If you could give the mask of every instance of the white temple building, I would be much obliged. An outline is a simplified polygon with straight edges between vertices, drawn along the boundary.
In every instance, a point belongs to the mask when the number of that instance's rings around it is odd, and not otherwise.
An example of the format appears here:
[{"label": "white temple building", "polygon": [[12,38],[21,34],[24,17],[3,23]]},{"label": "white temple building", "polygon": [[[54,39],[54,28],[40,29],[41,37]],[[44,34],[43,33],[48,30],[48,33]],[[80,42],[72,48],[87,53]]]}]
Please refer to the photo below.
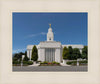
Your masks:
[{"label": "white temple building", "polygon": [[[61,42],[54,41],[54,35],[52,31],[51,24],[48,25],[50,25],[48,30],[47,37],[47,41],[40,42],[38,46],[37,44],[36,46],[38,50],[38,61],[43,61],[41,62],[46,61],[50,62],[55,61],[61,63],[62,59],[63,61],[62,57],[62,53],[64,46],[69,47],[67,46],[72,46],[72,48],[79,48],[80,52],[82,52],[82,47],[83,49],[84,45],[62,45]],[[31,61],[31,59],[32,49],[34,45],[28,45],[27,48],[27,55]]]}]

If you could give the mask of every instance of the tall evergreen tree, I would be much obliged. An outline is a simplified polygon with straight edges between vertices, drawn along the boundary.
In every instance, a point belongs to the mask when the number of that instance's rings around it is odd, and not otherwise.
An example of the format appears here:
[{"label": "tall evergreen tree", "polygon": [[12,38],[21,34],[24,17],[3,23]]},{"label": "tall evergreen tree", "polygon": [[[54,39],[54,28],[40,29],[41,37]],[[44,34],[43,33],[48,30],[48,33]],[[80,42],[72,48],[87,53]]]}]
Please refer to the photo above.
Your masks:
[{"label": "tall evergreen tree", "polygon": [[68,59],[71,60],[73,59],[73,51],[72,46],[70,46],[68,47],[69,53]]},{"label": "tall evergreen tree", "polygon": [[25,56],[23,60],[25,61],[29,61],[29,58],[27,56],[27,51],[25,51]]},{"label": "tall evergreen tree", "polygon": [[84,47],[82,50],[82,58],[84,59],[88,59],[88,48],[89,47],[85,46]]},{"label": "tall evergreen tree", "polygon": [[38,57],[38,51],[35,45],[34,46],[32,50],[32,53],[31,60],[36,61],[37,61]]},{"label": "tall evergreen tree", "polygon": [[25,55],[27,56],[27,51],[25,51]]},{"label": "tall evergreen tree", "polygon": [[63,59],[68,59],[69,53],[68,48],[66,47],[63,48],[63,54],[62,52]]}]

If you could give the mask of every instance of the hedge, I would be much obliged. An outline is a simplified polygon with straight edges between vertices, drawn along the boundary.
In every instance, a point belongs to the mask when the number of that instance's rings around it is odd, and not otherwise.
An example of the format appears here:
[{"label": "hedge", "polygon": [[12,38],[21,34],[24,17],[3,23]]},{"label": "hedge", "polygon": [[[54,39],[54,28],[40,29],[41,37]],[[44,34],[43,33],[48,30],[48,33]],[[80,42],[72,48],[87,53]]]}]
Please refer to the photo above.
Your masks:
[{"label": "hedge", "polygon": [[77,61],[70,61],[65,64],[72,65],[76,65]]},{"label": "hedge", "polygon": [[60,63],[53,61],[55,62],[51,62],[43,61],[45,62],[41,62],[40,65],[41,66],[51,66],[56,65],[60,65]]},{"label": "hedge", "polygon": [[[23,61],[23,65],[32,65],[34,63],[31,61]],[[13,63],[14,65],[18,64],[17,65],[21,64],[21,62],[15,61]]]},{"label": "hedge", "polygon": [[18,61],[13,61],[13,64],[20,64],[22,62]]},{"label": "hedge", "polygon": [[79,63],[87,63],[87,60],[83,61],[79,61]]},{"label": "hedge", "polygon": [[[70,62],[66,62],[66,64],[71,65],[77,65],[77,61],[68,61]],[[87,60],[83,61],[79,61],[79,65],[86,64],[87,64]]]}]

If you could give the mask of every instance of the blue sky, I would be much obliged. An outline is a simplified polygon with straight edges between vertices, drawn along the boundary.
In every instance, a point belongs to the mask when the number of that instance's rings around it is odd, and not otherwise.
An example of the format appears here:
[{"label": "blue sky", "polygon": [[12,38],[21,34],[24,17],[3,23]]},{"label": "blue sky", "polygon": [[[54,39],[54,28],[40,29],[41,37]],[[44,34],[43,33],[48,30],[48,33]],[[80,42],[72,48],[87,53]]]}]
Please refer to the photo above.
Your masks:
[{"label": "blue sky", "polygon": [[87,22],[88,14],[84,12],[85,13],[77,13],[79,12],[75,13],[15,13],[14,11],[13,16],[13,53],[21,52],[25,52],[27,45],[38,45],[40,41],[46,41],[46,33],[48,32],[49,24],[50,22],[54,33],[54,39],[55,41],[59,41],[63,44],[78,44],[87,45],[87,28],[88,30],[87,26],[88,26]]}]

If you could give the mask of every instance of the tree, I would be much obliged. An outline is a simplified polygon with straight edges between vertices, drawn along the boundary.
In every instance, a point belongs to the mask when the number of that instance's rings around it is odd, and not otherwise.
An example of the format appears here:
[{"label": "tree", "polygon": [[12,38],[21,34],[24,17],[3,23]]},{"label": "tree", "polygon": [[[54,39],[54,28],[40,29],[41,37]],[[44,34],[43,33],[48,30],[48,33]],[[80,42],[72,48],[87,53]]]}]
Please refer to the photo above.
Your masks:
[{"label": "tree", "polygon": [[13,54],[13,64],[17,64],[21,62],[22,58],[22,55],[24,55],[24,53],[20,52],[18,53]]},{"label": "tree", "polygon": [[13,56],[13,61],[19,61],[17,60],[21,61],[22,55],[24,55],[24,53],[20,52],[19,53],[15,53]]},{"label": "tree", "polygon": [[75,60],[79,58],[81,58],[80,50],[78,48],[74,48],[73,51],[73,58],[71,59]]},{"label": "tree", "polygon": [[29,58],[27,56],[27,51],[25,51],[25,56],[23,60],[24,61],[29,61]]},{"label": "tree", "polygon": [[68,47],[69,53],[68,59],[71,60],[73,59],[73,50],[71,46]]},{"label": "tree", "polygon": [[63,59],[68,59],[69,53],[68,48],[66,47],[63,48],[63,54],[62,52]]},{"label": "tree", "polygon": [[38,57],[38,51],[35,45],[34,46],[32,50],[32,53],[31,60],[36,61],[37,61]]},{"label": "tree", "polygon": [[27,56],[27,51],[25,51],[25,55]]},{"label": "tree", "polygon": [[82,50],[82,58],[84,59],[88,59],[88,48],[89,47],[85,46],[84,47]]},{"label": "tree", "polygon": [[16,52],[13,56],[13,61],[18,61],[18,54]]},{"label": "tree", "polygon": [[26,54],[22,52],[21,52],[19,53],[18,54],[20,62],[22,59],[22,55]]}]

